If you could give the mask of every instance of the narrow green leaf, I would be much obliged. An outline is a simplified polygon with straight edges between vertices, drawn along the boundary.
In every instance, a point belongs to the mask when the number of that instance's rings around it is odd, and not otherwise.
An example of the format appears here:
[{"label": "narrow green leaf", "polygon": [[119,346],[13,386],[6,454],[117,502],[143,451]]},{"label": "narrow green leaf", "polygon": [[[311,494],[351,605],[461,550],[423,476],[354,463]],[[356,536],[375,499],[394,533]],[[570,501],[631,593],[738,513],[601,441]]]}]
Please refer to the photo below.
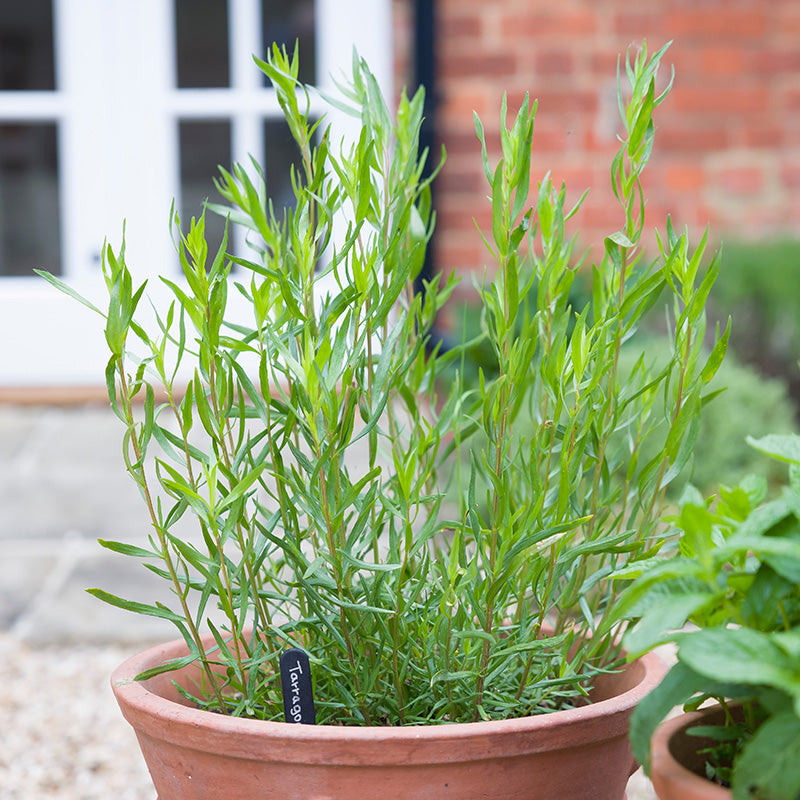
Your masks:
[{"label": "narrow green leaf", "polygon": [[220,511],[229,507],[234,503],[245,495],[259,478],[267,465],[262,463],[258,465],[236,484],[226,496],[223,501],[219,506]]},{"label": "narrow green leaf", "polygon": [[151,605],[124,599],[103,590],[95,588],[85,590],[90,594],[107,603],[131,612],[160,618],[175,622],[183,622],[183,617],[162,606]]},{"label": "narrow green leaf", "polygon": [[180,669],[196,661],[199,656],[192,652],[191,654],[183,657],[166,661],[159,665],[143,671],[135,676],[134,680],[139,681],[144,681],[162,674]]},{"label": "narrow green leaf", "polygon": [[341,551],[340,555],[343,561],[360,570],[364,570],[370,572],[393,572],[401,569],[402,564],[398,563],[370,562],[360,559],[345,551]]},{"label": "narrow green leaf", "polygon": [[106,319],[106,314],[95,306],[70,286],[60,279],[45,270],[35,269],[33,271],[57,289],[80,303],[101,316]]},{"label": "narrow green leaf", "polygon": [[151,550],[132,545],[110,540],[98,539],[98,543],[103,547],[114,552],[129,556],[140,558],[161,558],[161,555]]}]

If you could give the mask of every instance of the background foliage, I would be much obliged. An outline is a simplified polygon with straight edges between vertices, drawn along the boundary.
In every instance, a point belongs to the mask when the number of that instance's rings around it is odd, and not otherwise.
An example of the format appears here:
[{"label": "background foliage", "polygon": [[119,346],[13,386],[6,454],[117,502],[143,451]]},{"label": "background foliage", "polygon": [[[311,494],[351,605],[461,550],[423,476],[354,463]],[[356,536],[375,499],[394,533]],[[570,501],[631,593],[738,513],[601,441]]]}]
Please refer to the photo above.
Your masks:
[{"label": "background foliage", "polygon": [[800,345],[800,241],[786,237],[749,242],[726,241],[722,254],[722,268],[710,300],[711,315],[724,318],[731,314],[734,321],[731,336],[731,348],[743,363],[754,366],[762,375],[779,378],[787,383],[800,420],[800,371],[796,368]]}]

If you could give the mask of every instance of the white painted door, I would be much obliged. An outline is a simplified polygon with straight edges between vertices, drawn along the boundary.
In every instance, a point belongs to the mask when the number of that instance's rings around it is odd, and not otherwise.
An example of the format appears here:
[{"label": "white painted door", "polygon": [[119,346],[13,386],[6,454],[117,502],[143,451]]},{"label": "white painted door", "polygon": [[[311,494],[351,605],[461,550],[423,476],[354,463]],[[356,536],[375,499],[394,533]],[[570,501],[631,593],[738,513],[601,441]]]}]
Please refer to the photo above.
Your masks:
[{"label": "white painted door", "polygon": [[[392,77],[390,0],[26,0],[20,3],[0,3],[0,386],[100,385],[106,358],[100,318],[55,291],[30,272],[38,266],[60,275],[88,297],[102,301],[99,254],[105,238],[117,247],[125,219],[128,260],[138,275],[171,274],[176,267],[169,229],[169,208],[174,197],[186,216],[200,213],[203,198],[214,194],[211,180],[217,165],[248,161],[251,153],[282,175],[281,164],[290,158],[273,90],[266,87],[252,59],[274,40],[300,40],[302,59],[310,64],[308,78],[326,88],[349,66],[355,45],[390,93]],[[333,118],[343,136],[352,123]]]}]

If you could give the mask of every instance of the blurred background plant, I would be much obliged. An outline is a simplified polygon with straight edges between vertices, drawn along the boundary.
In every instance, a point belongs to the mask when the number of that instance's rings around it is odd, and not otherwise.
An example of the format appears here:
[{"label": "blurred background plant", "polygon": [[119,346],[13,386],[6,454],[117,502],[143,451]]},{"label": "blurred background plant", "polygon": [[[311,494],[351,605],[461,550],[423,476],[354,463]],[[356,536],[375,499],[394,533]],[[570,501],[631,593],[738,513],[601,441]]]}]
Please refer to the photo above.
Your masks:
[{"label": "blurred background plant", "polygon": [[731,313],[734,321],[729,346],[743,364],[754,366],[761,375],[778,378],[785,382],[795,405],[795,413],[800,418],[800,372],[797,368],[797,359],[800,352],[800,239],[776,238],[750,242],[726,241],[722,254],[722,268],[710,298],[712,314],[724,319]]}]

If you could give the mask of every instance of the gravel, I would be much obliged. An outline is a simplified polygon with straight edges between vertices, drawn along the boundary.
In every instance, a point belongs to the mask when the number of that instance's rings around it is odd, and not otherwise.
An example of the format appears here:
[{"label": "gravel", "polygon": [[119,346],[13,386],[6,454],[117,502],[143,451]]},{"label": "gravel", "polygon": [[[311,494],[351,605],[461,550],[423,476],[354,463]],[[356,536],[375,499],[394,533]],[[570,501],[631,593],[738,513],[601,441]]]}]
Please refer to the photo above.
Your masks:
[{"label": "gravel", "polygon": [[131,651],[120,648],[79,645],[37,648],[19,642],[9,634],[0,634],[0,797],[5,800],[155,800],[156,796],[140,754],[134,733],[120,714],[109,685],[109,674]]}]

